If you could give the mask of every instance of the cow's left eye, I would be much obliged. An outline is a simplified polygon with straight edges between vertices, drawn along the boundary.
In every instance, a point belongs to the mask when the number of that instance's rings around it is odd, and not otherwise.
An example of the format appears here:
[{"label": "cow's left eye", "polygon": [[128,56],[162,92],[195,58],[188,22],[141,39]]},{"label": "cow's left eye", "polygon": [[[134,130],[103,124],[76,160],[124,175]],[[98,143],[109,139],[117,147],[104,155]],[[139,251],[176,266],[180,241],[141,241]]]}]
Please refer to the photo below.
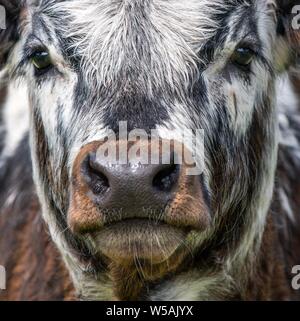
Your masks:
[{"label": "cow's left eye", "polygon": [[48,52],[44,51],[37,51],[39,52],[35,52],[31,57],[32,64],[34,65],[36,69],[40,70],[40,71],[48,69],[52,64],[51,60],[50,55]]},{"label": "cow's left eye", "polygon": [[245,67],[249,66],[255,57],[255,53],[252,49],[248,48],[240,47],[236,49],[231,58],[232,62],[240,66]]}]

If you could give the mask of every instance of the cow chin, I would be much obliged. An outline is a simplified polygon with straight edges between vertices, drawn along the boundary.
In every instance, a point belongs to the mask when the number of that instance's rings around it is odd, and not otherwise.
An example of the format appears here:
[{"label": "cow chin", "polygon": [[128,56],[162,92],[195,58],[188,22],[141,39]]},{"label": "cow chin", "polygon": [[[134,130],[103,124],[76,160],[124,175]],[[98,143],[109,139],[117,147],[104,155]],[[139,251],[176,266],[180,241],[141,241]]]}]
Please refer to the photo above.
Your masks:
[{"label": "cow chin", "polygon": [[100,251],[104,255],[114,262],[122,265],[134,263],[137,259],[146,264],[154,265],[155,264],[160,264],[169,260],[172,256],[183,248],[188,232],[184,229],[177,228],[164,223],[152,221],[144,219],[129,219],[111,225],[92,235],[97,247]]}]

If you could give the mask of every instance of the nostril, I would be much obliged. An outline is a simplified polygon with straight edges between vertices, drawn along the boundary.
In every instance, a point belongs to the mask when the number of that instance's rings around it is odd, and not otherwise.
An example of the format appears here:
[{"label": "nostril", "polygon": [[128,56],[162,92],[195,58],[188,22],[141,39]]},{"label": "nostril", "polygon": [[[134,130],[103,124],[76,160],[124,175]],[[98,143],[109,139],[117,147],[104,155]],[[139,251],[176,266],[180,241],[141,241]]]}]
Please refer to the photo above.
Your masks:
[{"label": "nostril", "polygon": [[153,186],[160,191],[166,192],[170,192],[172,189],[176,184],[178,180],[179,174],[179,165],[171,164],[169,167],[161,169],[155,176],[153,180]]},{"label": "nostril", "polygon": [[108,191],[110,187],[109,181],[106,175],[104,174],[99,165],[95,160],[93,155],[89,155],[85,160],[82,165],[82,171],[86,181],[93,193],[97,195],[102,194]]}]

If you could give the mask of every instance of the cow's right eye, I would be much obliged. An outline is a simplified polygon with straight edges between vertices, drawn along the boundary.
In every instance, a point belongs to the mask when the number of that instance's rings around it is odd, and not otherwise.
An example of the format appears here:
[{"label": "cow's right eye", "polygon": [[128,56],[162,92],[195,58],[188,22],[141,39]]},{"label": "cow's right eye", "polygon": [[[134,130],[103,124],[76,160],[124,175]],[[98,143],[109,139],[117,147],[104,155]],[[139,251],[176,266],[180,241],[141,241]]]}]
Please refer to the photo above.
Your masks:
[{"label": "cow's right eye", "polygon": [[49,53],[45,51],[37,51],[39,52],[35,52],[31,57],[32,64],[34,65],[36,69],[40,71],[44,71],[51,67],[52,66],[52,62]]},{"label": "cow's right eye", "polygon": [[245,47],[240,47],[238,48],[237,48],[231,58],[233,62],[237,65],[241,67],[245,67],[249,66],[254,59],[255,57],[255,53],[252,49]]}]

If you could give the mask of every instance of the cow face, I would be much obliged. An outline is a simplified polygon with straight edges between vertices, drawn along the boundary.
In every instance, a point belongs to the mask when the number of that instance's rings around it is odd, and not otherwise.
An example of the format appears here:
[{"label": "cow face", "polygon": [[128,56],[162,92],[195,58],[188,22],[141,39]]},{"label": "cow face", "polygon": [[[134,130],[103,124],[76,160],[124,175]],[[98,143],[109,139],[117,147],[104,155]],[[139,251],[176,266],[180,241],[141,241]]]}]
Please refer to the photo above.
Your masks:
[{"label": "cow face", "polygon": [[[290,13],[293,3],[277,3],[264,0],[250,1],[157,0],[107,1],[68,1],[41,1],[37,4],[1,2],[8,10],[8,28],[1,36],[5,42],[1,49],[5,72],[20,79],[28,88],[31,113],[31,141],[34,175],[44,214],[54,239],[58,243],[70,266],[91,266],[94,271],[100,271],[102,265],[117,264],[128,267],[139,261],[145,272],[146,278],[153,279],[184,264],[184,259],[201,251],[211,252],[213,265],[219,249],[226,257],[227,251],[244,247],[244,256],[259,243],[272,193],[277,148],[275,102],[275,78],[277,73],[291,64],[296,56],[298,33],[290,30]],[[184,130],[190,130],[197,140],[197,130],[204,132],[204,169],[190,176],[191,163],[184,161],[179,164],[175,161],[182,154],[191,156],[193,151],[190,143],[181,138]],[[165,145],[169,146],[169,162],[164,162]],[[107,153],[115,156],[115,160],[103,157]]]}]

